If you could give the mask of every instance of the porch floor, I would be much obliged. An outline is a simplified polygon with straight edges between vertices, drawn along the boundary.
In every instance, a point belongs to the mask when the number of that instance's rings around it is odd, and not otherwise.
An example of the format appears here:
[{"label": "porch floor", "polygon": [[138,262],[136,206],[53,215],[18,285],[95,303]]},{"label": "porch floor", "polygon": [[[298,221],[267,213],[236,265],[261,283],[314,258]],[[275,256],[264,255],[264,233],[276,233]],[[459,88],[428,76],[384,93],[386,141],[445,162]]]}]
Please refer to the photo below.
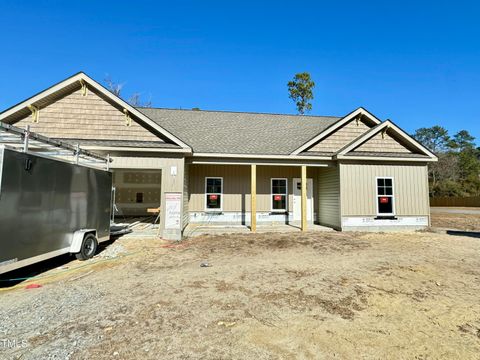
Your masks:
[{"label": "porch floor", "polygon": [[[250,229],[249,226],[243,225],[212,225],[192,224],[188,224],[184,231],[184,237],[192,237],[204,235],[213,235],[239,233],[250,233]],[[277,233],[292,232],[300,232],[301,230],[298,226],[285,224],[268,225],[268,224],[263,225],[257,224],[257,233],[266,233],[273,232]],[[334,231],[333,229],[325,226],[314,224],[308,224],[307,231]]]}]

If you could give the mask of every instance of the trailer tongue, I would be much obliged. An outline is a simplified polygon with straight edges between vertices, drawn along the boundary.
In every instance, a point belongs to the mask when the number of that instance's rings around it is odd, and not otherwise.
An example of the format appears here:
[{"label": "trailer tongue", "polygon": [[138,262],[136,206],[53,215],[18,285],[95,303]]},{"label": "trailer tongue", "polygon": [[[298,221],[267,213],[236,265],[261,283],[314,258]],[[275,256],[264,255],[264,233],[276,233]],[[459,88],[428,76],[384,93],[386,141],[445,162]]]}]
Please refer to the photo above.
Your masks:
[{"label": "trailer tongue", "polygon": [[98,243],[110,239],[110,216],[112,209],[112,173],[108,170],[110,159],[84,150],[72,144],[52,139],[11,126],[0,122],[0,274],[66,253],[73,253],[80,259],[87,259],[95,255]]}]

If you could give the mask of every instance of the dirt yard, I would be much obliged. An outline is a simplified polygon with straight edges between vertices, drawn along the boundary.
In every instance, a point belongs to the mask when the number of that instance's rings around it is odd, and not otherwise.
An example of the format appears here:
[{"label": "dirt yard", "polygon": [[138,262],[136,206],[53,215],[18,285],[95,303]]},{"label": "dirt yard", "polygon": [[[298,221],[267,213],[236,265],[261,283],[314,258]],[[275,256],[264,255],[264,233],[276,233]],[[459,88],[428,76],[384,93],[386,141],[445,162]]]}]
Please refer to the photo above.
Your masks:
[{"label": "dirt yard", "polygon": [[[1,308],[0,359],[329,359],[479,359],[480,350],[480,238],[426,232],[397,234],[323,233],[306,233],[214,236],[198,237],[175,246],[162,241],[120,240],[110,245],[111,256],[101,256],[84,263],[74,261],[43,273],[41,278],[0,289]],[[24,289],[30,283],[41,284],[40,288]],[[202,261],[210,266],[201,267]]]},{"label": "dirt yard", "polygon": [[[436,211],[431,213],[432,219],[432,226],[442,228],[453,229],[465,231],[480,231],[480,210],[479,208],[435,208]],[[453,209],[455,211],[464,211],[467,213],[448,213]],[[478,214],[468,214],[473,210],[479,212]]]}]

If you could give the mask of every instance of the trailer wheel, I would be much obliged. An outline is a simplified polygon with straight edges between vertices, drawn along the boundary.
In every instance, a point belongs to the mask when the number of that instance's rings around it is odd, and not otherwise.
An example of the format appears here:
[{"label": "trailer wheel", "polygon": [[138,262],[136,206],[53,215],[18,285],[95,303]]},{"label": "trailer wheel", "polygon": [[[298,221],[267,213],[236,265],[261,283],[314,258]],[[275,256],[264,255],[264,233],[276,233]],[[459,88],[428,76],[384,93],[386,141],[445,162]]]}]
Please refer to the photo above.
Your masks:
[{"label": "trailer wheel", "polygon": [[97,249],[98,243],[98,242],[94,234],[88,234],[84,237],[81,248],[79,253],[75,254],[77,259],[82,260],[86,260],[92,258],[95,254]]}]

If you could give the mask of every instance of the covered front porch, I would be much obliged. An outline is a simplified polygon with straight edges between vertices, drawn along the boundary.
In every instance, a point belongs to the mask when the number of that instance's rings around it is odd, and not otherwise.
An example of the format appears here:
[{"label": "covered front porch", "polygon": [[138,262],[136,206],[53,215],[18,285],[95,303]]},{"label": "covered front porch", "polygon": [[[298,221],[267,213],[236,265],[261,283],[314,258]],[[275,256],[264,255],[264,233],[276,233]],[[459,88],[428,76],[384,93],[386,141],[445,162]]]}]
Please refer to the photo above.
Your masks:
[{"label": "covered front porch", "polygon": [[209,233],[267,232],[324,231],[331,228],[331,224],[321,224],[321,193],[320,179],[334,166],[329,162],[304,164],[284,162],[272,163],[210,163],[194,161],[188,165],[188,208],[184,210],[188,213],[188,225],[182,233],[186,237]]}]

